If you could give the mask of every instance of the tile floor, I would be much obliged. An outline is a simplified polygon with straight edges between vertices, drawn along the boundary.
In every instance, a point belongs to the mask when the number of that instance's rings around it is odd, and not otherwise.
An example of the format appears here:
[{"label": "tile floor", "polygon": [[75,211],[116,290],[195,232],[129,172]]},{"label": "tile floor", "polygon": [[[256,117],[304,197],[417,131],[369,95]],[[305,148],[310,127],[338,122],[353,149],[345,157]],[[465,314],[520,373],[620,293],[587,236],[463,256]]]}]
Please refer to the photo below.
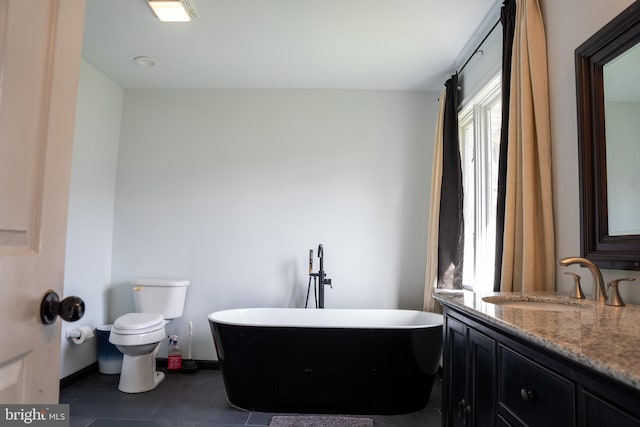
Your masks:
[{"label": "tile floor", "polygon": [[[214,427],[267,426],[272,416],[277,414],[245,411],[231,406],[227,401],[220,370],[199,370],[193,374],[172,373],[155,389],[149,392],[138,394],[128,394],[117,391],[118,376],[95,373],[61,390],[60,403],[70,403],[71,427],[103,427],[120,426],[143,427]],[[388,416],[371,415],[375,426],[404,427],[420,426],[425,427],[439,427],[441,423],[441,381],[436,381],[429,405],[423,410],[409,414]]]}]

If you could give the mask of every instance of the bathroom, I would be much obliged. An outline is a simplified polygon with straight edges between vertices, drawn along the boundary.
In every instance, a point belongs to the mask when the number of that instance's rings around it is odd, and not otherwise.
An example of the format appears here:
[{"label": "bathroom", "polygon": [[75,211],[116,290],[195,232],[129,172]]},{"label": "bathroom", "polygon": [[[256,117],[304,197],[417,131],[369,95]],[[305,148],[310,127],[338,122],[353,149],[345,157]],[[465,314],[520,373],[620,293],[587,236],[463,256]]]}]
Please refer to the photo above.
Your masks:
[{"label": "bathroom", "polygon": [[[67,237],[64,295],[81,295],[88,307],[81,324],[97,326],[133,310],[129,281],[135,277],[153,275],[189,278],[192,283],[185,305],[185,315],[167,328],[185,338],[189,319],[194,323],[193,359],[216,360],[206,316],[209,312],[230,307],[302,306],[306,289],[307,250],[322,242],[326,251],[326,268],[333,279],[333,288],[327,289],[326,305],[333,308],[356,307],[421,309],[423,297],[432,148],[438,93],[413,91],[301,90],[132,91],[121,88],[85,60],[81,66],[80,96],[73,159]],[[628,0],[541,1],[548,47],[556,243],[557,256],[577,255],[580,249],[577,137],[573,49],[632,2]],[[96,362],[96,353],[62,339],[60,378],[64,378]],[[640,291],[632,285],[621,290],[627,303],[640,303]],[[557,269],[557,290],[569,291],[572,280]],[[613,278],[618,273],[604,270],[605,278]],[[72,325],[62,324],[63,333]]]},{"label": "bathroom", "polygon": [[[188,319],[195,323],[193,350],[195,359],[215,359],[205,315],[214,310],[243,306],[302,306],[306,287],[306,251],[322,241],[327,249],[327,266],[335,285],[326,292],[327,307],[422,308],[427,235],[426,222],[437,92],[312,90],[198,91],[125,91],[84,61],[79,102],[90,107],[79,109],[71,186],[64,293],[81,295],[90,307],[85,322],[99,325],[133,309],[128,284],[131,278],[149,274],[189,278],[194,284],[187,295],[186,316],[175,321],[176,334],[186,335]],[[579,254],[579,202],[573,49],[631,2],[587,2],[578,10],[541,0],[548,44],[557,255],[567,256]],[[63,343],[62,378],[94,361],[93,356]],[[572,281],[558,268],[558,289],[568,290]],[[640,302],[640,293],[632,285],[621,289],[626,297]],[[567,14],[577,14],[571,31],[561,25]]]}]

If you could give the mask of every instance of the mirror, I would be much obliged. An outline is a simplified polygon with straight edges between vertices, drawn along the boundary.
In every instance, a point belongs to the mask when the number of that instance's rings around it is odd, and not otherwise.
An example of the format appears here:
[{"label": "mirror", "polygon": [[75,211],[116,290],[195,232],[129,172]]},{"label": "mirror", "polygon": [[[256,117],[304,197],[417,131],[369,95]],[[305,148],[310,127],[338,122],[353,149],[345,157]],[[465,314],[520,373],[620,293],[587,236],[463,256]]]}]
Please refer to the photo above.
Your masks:
[{"label": "mirror", "polygon": [[640,137],[640,77],[640,45],[640,2],[635,2],[575,50],[578,118],[578,141],[580,174],[581,256],[588,258],[601,268],[640,270]]},{"label": "mirror", "polygon": [[640,44],[631,48],[603,66],[603,74],[605,117],[607,187],[608,203],[608,225],[609,235],[615,236],[640,234],[640,192],[640,145],[638,135],[640,135],[640,78]]}]

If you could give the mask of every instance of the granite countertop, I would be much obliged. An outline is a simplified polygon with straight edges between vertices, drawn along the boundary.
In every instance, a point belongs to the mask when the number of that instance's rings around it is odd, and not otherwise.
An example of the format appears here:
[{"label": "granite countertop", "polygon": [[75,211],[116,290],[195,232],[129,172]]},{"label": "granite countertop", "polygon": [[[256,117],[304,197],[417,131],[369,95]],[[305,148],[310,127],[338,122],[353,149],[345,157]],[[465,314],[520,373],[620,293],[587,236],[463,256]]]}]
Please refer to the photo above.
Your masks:
[{"label": "granite countertop", "polygon": [[[627,305],[623,307],[612,307],[587,299],[578,300],[569,298],[568,294],[548,292],[522,293],[495,293],[479,294],[466,291],[457,293],[438,293],[433,295],[435,299],[445,305],[454,307],[468,313],[515,335],[526,339],[613,378],[640,391],[640,305]],[[560,304],[543,304],[551,310],[523,308],[515,304],[511,307],[487,302],[482,298],[497,296],[517,301],[524,299],[559,302]]]}]

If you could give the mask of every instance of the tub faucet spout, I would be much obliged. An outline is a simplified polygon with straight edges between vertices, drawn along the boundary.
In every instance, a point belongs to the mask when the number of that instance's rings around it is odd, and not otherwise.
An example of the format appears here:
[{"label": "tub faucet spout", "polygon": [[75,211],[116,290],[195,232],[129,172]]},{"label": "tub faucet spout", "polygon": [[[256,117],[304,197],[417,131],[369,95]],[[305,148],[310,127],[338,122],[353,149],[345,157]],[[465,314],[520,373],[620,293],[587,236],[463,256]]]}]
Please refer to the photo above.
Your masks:
[{"label": "tub faucet spout", "polygon": [[558,264],[561,266],[568,266],[574,264],[579,264],[580,266],[588,268],[591,272],[594,280],[594,291],[593,295],[595,300],[600,303],[606,304],[607,300],[607,292],[605,286],[603,277],[598,267],[591,261],[585,258],[577,257],[569,257],[558,260]]}]

